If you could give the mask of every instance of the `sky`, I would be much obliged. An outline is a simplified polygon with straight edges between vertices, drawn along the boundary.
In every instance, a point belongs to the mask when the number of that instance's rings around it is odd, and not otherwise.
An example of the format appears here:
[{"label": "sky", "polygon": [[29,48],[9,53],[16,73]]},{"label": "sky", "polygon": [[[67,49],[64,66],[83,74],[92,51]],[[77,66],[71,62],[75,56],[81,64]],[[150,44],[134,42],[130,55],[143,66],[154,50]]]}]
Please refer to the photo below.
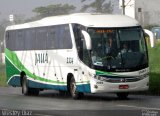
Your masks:
[{"label": "sky", "polygon": [[[64,4],[66,3],[71,4],[77,7],[77,10],[80,9],[82,5],[81,0],[0,0],[0,20],[5,19],[7,19],[8,18],[10,14],[20,14],[25,16],[25,18],[27,18],[36,15],[31,11],[35,8],[41,6],[46,6],[52,4],[60,4],[58,3]],[[114,10],[116,10],[113,12],[119,12],[118,5],[118,1],[119,0],[111,0],[112,2],[117,1],[117,2],[114,3],[114,8],[115,6]],[[110,0],[106,0],[106,1],[110,1]]]}]

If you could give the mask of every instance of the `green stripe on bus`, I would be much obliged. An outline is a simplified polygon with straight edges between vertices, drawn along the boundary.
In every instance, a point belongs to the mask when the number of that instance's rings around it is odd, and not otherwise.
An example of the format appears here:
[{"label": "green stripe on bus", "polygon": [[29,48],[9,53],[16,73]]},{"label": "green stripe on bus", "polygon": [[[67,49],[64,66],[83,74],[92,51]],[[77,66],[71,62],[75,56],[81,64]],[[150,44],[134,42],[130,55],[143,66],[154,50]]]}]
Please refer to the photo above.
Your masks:
[{"label": "green stripe on bus", "polygon": [[[43,78],[39,76],[37,76],[33,74],[29,71],[28,71],[27,67],[26,69],[25,67],[20,61],[17,56],[15,52],[11,52],[10,50],[6,49],[5,48],[6,60],[6,61],[9,63],[5,64],[10,66],[6,66],[10,69],[5,68],[7,69],[7,71],[9,70],[9,72],[8,72],[6,72],[10,74],[8,75],[8,79],[15,74],[20,74],[20,72],[21,71],[23,71],[26,73],[27,77],[29,77],[40,81],[53,83],[60,84],[66,84],[68,83],[64,82],[55,81]],[[10,72],[11,69],[13,72],[12,71],[12,75],[9,73]],[[19,71],[15,71],[13,70],[17,70],[15,69],[21,70]]]},{"label": "green stripe on bus", "polygon": [[[18,58],[16,54],[16,53],[11,51],[6,48],[5,50],[6,58],[6,66],[7,76],[7,80],[9,80],[12,76],[16,74],[19,75],[20,73],[20,71],[24,71],[26,73],[27,77],[29,77],[33,79],[35,79],[39,81],[52,83],[64,85],[67,85],[67,82],[54,81],[52,80],[43,78],[39,76],[37,76],[33,74],[26,68],[25,67]],[[89,83],[89,81],[85,81],[87,82],[75,82],[79,84],[81,83],[81,84],[85,83]]]},{"label": "green stripe on bus", "polygon": [[7,83],[9,79],[14,75],[18,74],[19,76],[20,72],[16,67],[15,69],[15,66],[8,60],[7,56],[5,59],[6,67],[6,75],[7,79],[6,77],[7,81]]},{"label": "green stripe on bus", "polygon": [[105,75],[112,76],[116,76],[118,75],[111,73],[113,72],[107,72],[96,70],[96,75]]}]

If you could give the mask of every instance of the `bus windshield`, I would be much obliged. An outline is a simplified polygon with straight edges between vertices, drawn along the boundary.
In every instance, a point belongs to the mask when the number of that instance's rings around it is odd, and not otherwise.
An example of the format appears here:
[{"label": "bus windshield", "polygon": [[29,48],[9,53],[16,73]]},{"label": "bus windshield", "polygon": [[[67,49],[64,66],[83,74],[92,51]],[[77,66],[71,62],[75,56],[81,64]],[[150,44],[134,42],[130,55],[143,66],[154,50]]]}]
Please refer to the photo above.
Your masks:
[{"label": "bus windshield", "polygon": [[143,68],[148,66],[148,63],[147,50],[144,38],[143,32],[141,28],[142,27],[130,27],[128,28],[115,28],[117,29],[111,28],[112,29],[106,28],[88,28],[88,33],[90,34],[92,41],[92,48],[91,55],[93,67],[94,67],[98,70],[111,71],[127,71],[136,70],[140,68]]}]

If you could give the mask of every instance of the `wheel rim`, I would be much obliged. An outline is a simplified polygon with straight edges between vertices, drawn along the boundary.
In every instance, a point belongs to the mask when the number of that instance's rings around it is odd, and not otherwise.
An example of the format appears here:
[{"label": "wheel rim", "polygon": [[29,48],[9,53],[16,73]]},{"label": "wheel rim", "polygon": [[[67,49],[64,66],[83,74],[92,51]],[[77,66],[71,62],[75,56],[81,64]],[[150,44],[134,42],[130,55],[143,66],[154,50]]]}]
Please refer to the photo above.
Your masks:
[{"label": "wheel rim", "polygon": [[26,82],[27,81],[23,80],[23,85],[22,86],[23,92],[25,95],[27,91],[27,87]]},{"label": "wheel rim", "polygon": [[70,91],[72,96],[75,96],[76,92],[76,84],[74,80],[72,78],[70,85]]}]

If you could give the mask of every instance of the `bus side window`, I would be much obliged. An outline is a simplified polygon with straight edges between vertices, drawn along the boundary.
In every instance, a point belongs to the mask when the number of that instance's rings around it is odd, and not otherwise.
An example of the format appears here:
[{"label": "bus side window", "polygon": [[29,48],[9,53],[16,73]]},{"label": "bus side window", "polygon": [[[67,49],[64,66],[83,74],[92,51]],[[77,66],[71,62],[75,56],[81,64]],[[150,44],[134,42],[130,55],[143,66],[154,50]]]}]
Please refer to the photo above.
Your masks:
[{"label": "bus side window", "polygon": [[10,31],[10,35],[9,42],[10,50],[15,50],[15,48],[16,44],[15,46],[16,40],[15,41],[16,37],[16,30],[12,31]]},{"label": "bus side window", "polygon": [[5,37],[5,41],[7,49],[9,45],[9,39],[10,35],[9,37],[9,31],[7,31]]},{"label": "bus side window", "polygon": [[71,37],[69,27],[69,25],[59,25],[61,26],[57,26],[58,31],[57,31],[56,35],[57,34],[59,46],[59,49],[71,49],[72,47]]},{"label": "bus side window", "polygon": [[73,28],[75,40],[78,53],[79,58],[82,60],[83,58],[83,51],[82,50],[83,48],[81,40],[81,33],[80,26],[78,24],[74,24],[76,25],[73,25]]},{"label": "bus side window", "polygon": [[15,36],[17,36],[16,39],[16,44],[17,50],[24,50],[24,30],[18,30],[17,32],[19,33]]},{"label": "bus side window", "polygon": [[72,48],[72,44],[70,32],[69,25],[64,25],[63,30],[63,37],[61,37],[65,40],[63,40],[63,44],[65,49],[71,49]]},{"label": "bus side window", "polygon": [[47,49],[56,49],[57,48],[56,39],[56,32],[54,27],[52,26],[53,27],[49,27],[48,31],[48,35],[46,45],[47,43],[46,47],[47,45]]},{"label": "bus side window", "polygon": [[35,43],[36,43],[35,39],[36,41],[35,36],[36,38],[35,33],[35,29],[26,29],[25,31],[24,38],[24,42],[25,50],[32,50],[36,49]]},{"label": "bus side window", "polygon": [[75,28],[73,28],[75,39],[76,44],[79,57],[81,60],[82,61],[87,65],[89,66],[89,53],[87,49],[86,50],[86,45],[84,37],[82,33],[81,34],[81,30],[85,30],[85,28],[83,26],[76,24],[72,26]]},{"label": "bus side window", "polygon": [[35,43],[37,51],[38,50],[45,50],[46,49],[46,45],[47,31],[47,27],[42,27],[44,28],[37,28],[36,31],[36,43]]}]

